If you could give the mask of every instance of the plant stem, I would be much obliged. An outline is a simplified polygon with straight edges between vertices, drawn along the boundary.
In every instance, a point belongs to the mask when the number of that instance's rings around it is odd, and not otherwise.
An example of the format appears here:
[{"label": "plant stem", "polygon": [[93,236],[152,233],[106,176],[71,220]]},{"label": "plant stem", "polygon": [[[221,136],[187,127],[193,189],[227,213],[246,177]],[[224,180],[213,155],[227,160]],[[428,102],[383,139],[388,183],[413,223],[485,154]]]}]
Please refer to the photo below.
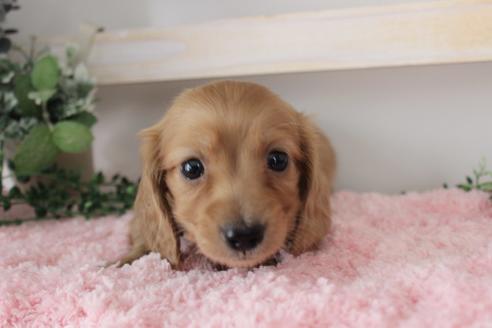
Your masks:
[{"label": "plant stem", "polygon": [[53,130],[53,126],[50,120],[49,114],[47,108],[47,101],[44,101],[42,104],[42,113],[43,119],[48,126],[49,129],[52,130]]}]

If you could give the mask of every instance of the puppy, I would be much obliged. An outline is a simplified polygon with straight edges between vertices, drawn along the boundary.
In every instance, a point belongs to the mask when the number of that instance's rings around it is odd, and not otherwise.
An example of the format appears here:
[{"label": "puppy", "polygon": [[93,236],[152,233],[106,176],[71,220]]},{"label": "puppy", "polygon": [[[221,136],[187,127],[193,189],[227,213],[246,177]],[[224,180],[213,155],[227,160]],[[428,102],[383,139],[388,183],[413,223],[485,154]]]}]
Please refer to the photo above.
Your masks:
[{"label": "puppy", "polygon": [[141,132],[142,140],[143,171],[134,208],[135,215],[130,227],[132,251],[120,261],[120,265],[131,262],[149,252],[157,252],[178,270],[182,261],[180,250],[180,235],[192,242],[200,252],[214,263],[228,267],[253,267],[271,259],[279,250],[284,249],[296,255],[314,248],[326,236],[330,226],[330,194],[335,168],[335,155],[329,141],[312,122],[266,88],[257,84],[231,81],[220,81],[186,91],[179,95],[161,121]]}]

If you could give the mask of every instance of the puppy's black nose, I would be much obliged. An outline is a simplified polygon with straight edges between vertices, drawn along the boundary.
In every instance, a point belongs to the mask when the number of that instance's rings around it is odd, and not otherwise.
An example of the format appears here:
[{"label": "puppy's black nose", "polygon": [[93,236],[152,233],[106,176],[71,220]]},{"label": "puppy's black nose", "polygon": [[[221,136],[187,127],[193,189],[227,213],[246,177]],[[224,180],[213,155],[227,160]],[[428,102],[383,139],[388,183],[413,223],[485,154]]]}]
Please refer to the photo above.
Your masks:
[{"label": "puppy's black nose", "polygon": [[240,251],[246,251],[254,248],[263,241],[265,226],[260,224],[256,224],[252,226],[247,226],[243,224],[238,225],[232,225],[222,230],[224,236],[229,247],[235,250]]}]

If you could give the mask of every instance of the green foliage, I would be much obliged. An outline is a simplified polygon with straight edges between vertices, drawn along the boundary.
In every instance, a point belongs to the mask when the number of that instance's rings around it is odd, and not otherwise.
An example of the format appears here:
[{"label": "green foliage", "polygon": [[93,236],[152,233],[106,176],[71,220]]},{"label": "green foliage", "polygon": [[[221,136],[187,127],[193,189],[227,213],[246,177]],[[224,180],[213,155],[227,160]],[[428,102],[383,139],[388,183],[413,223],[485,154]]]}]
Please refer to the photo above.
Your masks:
[{"label": "green foliage", "polygon": [[8,210],[15,206],[22,204],[31,206],[34,210],[36,217],[22,218],[17,218],[13,220],[0,220],[0,225],[20,224],[24,222],[34,220],[57,219],[65,217],[82,216],[88,219],[116,213],[122,214],[132,207],[137,191],[137,184],[119,175],[114,175],[111,179],[107,179],[101,172],[94,175],[90,181],[86,182],[82,181],[79,174],[52,166],[37,176],[42,179],[25,191],[17,187],[13,187],[6,195],[0,196],[0,203],[4,210]]},{"label": "green foliage", "polygon": [[[95,124],[96,118],[92,113],[94,106],[94,83],[89,77],[84,65],[67,59],[70,64],[64,66],[60,64],[57,58],[50,54],[45,54],[39,57],[26,57],[24,62],[16,62],[8,58],[0,58],[0,138],[2,142],[0,151],[3,155],[4,141],[13,140],[11,144],[16,145],[13,168],[16,176],[34,175],[53,164],[58,154],[63,152],[74,153],[85,151],[89,148],[93,138],[90,128]],[[73,57],[76,53],[75,48],[70,53]],[[36,54],[32,49],[29,53]]]},{"label": "green foliage", "polygon": [[69,118],[72,121],[80,123],[90,128],[97,122],[97,118],[92,114],[88,112],[82,112],[80,113],[75,115]]},{"label": "green foliage", "polygon": [[53,140],[57,147],[62,151],[68,153],[79,153],[85,151],[89,148],[93,138],[91,132],[87,126],[83,124],[77,122],[69,121],[61,121],[54,126],[53,133]]},{"label": "green foliage", "polygon": [[46,124],[39,124],[30,130],[30,132],[17,149],[14,159],[14,167],[16,175],[21,176],[25,176],[34,175],[45,169],[53,164],[59,151],[53,140],[52,133]]},{"label": "green foliage", "polygon": [[[41,54],[35,51],[33,38],[30,51],[26,51],[5,38],[8,31],[0,27],[0,198],[0,205],[5,212],[20,204],[31,206],[35,212],[35,217],[5,222],[0,220],[0,224],[22,223],[24,219],[33,220],[81,215],[88,218],[115,213],[122,213],[132,206],[136,191],[136,184],[123,177],[117,175],[108,181],[102,173],[98,173],[88,182],[82,181],[79,174],[55,168],[54,164],[59,153],[76,153],[86,151],[94,138],[90,130],[97,120],[93,114],[95,98],[95,86],[75,47],[67,48],[65,62],[46,51]],[[23,188],[13,187],[6,195],[3,191],[3,165],[6,161],[11,173]],[[17,51],[22,59],[16,61],[5,55],[8,51]],[[5,153],[7,142],[12,151],[15,155]],[[0,24],[4,20],[0,14]]]},{"label": "green foliage", "polygon": [[[72,121],[83,124],[90,128],[95,124],[96,119],[92,112],[94,108],[94,100],[95,86],[82,63],[76,63],[72,60],[67,59],[67,65],[61,65],[58,59],[52,55],[46,54],[38,58],[29,56],[24,62],[15,62],[7,57],[0,59],[0,128],[0,138],[22,140],[37,123],[45,123],[50,129],[60,121]],[[65,131],[64,136],[71,135]],[[78,125],[73,125],[77,130],[78,132]],[[32,49],[29,53],[35,53]],[[75,48],[71,51],[76,53]]]},{"label": "green foliage", "polygon": [[31,73],[31,82],[35,89],[39,91],[54,90],[57,85],[59,81],[60,75],[60,71],[57,59],[51,55],[45,55],[34,63],[33,69]]},{"label": "green foliage", "polygon": [[28,134],[31,129],[36,125],[39,124],[39,120],[37,118],[29,117],[23,117],[17,120],[10,120],[12,121],[4,120],[0,115],[0,126],[6,126],[3,130],[3,134],[6,139],[10,139],[15,140],[21,139]]},{"label": "green foliage", "polygon": [[[461,189],[467,191],[474,190],[479,190],[490,193],[492,198],[492,170],[488,170],[487,167],[486,160],[482,159],[479,163],[478,168],[473,170],[473,176],[466,176],[466,182],[457,185],[457,187]],[[486,181],[482,181],[487,178],[489,179]]]},{"label": "green foliage", "polygon": [[41,109],[35,104],[33,100],[28,97],[28,94],[34,90],[31,84],[31,80],[29,75],[21,73],[15,77],[14,84],[14,93],[18,101],[19,110],[22,115],[31,116],[39,116]]},{"label": "green foliage", "polygon": [[33,91],[28,93],[28,98],[34,101],[36,105],[43,105],[47,103],[53,96],[56,92],[56,90],[46,89],[48,90]]}]

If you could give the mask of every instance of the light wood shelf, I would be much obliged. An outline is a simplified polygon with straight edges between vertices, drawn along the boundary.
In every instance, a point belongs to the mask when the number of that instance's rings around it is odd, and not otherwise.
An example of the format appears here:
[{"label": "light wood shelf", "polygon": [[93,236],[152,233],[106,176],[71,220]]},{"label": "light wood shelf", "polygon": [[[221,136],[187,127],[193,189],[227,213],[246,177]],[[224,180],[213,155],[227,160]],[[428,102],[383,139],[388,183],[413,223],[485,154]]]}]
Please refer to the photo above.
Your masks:
[{"label": "light wood shelf", "polygon": [[238,18],[172,28],[151,28],[101,33],[97,36],[89,62],[90,69],[101,85],[113,84],[266,74],[412,65],[475,62],[492,60],[492,0],[471,0],[451,1],[441,1],[344,9],[270,16]]}]

